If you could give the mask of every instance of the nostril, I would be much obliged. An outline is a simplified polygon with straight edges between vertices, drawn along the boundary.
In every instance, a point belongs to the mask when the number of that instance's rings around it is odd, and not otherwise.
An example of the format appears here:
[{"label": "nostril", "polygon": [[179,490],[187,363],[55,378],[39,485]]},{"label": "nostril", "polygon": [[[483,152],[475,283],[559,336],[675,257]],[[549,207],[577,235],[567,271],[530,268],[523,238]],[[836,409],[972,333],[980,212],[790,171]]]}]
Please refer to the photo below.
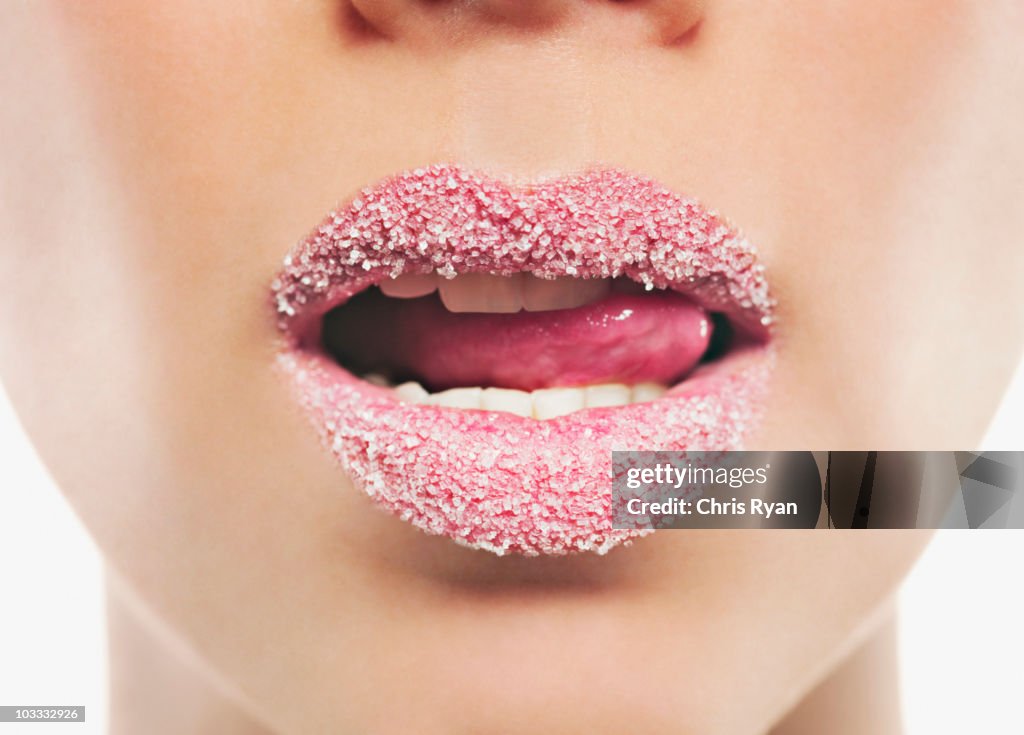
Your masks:
[{"label": "nostril", "polygon": [[667,45],[676,44],[688,38],[699,25],[704,15],[706,7],[706,0],[610,0],[616,4],[622,6],[632,6],[635,10],[646,14],[658,41]]},{"label": "nostril", "polygon": [[355,41],[368,41],[377,40],[389,37],[378,25],[371,23],[364,13],[359,10],[356,2],[345,2],[339,6],[337,20],[338,26],[346,38]]},{"label": "nostril", "polygon": [[403,10],[405,3],[394,0],[349,0],[345,5],[346,12],[344,17],[346,28],[358,31],[360,36],[369,36],[375,34],[387,37],[393,37],[397,35],[396,31],[402,26],[403,12],[408,12],[407,8]]}]

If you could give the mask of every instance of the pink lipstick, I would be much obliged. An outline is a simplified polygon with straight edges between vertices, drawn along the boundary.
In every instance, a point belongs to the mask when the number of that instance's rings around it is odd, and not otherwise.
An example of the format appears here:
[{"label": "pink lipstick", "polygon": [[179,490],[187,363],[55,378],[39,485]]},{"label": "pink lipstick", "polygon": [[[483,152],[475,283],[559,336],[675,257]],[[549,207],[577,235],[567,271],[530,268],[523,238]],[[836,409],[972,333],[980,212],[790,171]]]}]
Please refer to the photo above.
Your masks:
[{"label": "pink lipstick", "polygon": [[649,180],[614,170],[598,170],[561,180],[519,187],[450,165],[411,171],[368,188],[292,249],[271,288],[284,346],[278,362],[325,444],[357,486],[381,506],[427,532],[495,553],[554,554],[583,551],[602,553],[645,532],[611,528],[611,450],[737,450],[758,419],[769,376],[774,303],[754,247],[715,213]]}]

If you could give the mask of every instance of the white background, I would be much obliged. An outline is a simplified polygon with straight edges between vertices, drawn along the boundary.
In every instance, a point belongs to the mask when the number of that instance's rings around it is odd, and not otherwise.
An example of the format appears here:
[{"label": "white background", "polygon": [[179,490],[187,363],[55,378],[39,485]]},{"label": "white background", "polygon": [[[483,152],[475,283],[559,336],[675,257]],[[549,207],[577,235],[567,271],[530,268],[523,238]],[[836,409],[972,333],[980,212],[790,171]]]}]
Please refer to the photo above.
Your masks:
[{"label": "white background", "polygon": [[[52,483],[20,429],[4,395],[0,391],[0,705],[86,705],[87,724],[0,724],[0,735],[48,735],[99,735],[104,732],[105,650],[101,563],[91,541]],[[903,587],[901,627],[905,709],[909,735],[978,734],[1024,734],[1024,576],[1021,571],[1024,531],[948,532],[940,532]],[[982,448],[1024,451],[1024,364]]]}]

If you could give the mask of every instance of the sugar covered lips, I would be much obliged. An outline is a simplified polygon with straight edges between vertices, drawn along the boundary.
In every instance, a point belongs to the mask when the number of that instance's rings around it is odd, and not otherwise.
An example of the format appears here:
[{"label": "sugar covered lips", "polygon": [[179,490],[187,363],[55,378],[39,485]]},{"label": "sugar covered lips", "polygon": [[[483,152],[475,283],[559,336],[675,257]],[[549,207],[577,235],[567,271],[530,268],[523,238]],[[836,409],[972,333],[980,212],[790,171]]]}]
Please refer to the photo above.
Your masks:
[{"label": "sugar covered lips", "polygon": [[639,534],[611,528],[611,450],[616,449],[735,449],[756,423],[769,375],[773,301],[755,249],[719,216],[647,179],[613,170],[598,170],[561,180],[519,187],[454,166],[435,166],[399,175],[364,191],[292,250],[272,286],[274,308],[286,343],[278,362],[327,446],[353,481],[381,506],[422,529],[474,548],[532,555],[607,550]]}]

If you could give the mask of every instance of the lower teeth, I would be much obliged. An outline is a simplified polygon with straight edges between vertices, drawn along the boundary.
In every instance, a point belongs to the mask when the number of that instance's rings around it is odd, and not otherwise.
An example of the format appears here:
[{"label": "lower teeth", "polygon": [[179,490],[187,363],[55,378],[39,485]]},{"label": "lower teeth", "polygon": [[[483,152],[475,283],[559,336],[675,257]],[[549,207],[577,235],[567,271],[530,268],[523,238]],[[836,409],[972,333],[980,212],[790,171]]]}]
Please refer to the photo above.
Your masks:
[{"label": "lower teeth", "polygon": [[[607,407],[649,402],[660,398],[667,390],[664,386],[653,383],[643,383],[632,386],[621,384],[604,384],[579,387],[550,388],[527,391],[501,388],[459,387],[431,394],[417,382],[407,382],[392,388],[399,400],[412,404],[506,412],[525,417],[543,420],[565,415],[586,408]],[[375,373],[363,377],[367,382],[382,387],[389,387],[388,381]]]}]

